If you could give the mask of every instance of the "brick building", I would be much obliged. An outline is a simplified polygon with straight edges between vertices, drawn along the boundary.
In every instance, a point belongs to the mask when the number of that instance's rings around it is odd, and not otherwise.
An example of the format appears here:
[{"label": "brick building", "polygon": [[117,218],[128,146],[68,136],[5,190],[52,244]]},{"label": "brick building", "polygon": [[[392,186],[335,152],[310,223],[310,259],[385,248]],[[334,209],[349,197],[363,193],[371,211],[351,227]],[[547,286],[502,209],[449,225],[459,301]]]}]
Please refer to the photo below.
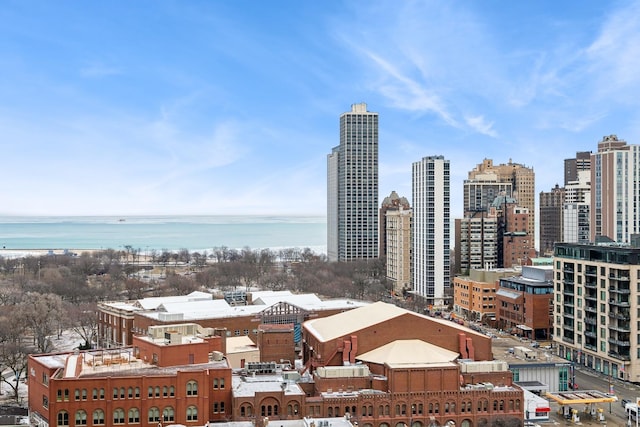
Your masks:
[{"label": "brick building", "polygon": [[294,328],[294,341],[299,344],[301,337],[301,325],[305,320],[328,316],[365,305],[365,302],[344,299],[322,300],[313,294],[293,294],[289,291],[264,291],[248,293],[240,304],[235,301],[231,304],[224,299],[214,299],[212,293],[196,292],[183,296],[159,297],[121,302],[102,302],[98,304],[98,347],[110,348],[131,345],[134,334],[146,334],[149,327],[157,325],[169,325],[179,323],[196,323],[202,326],[227,330],[230,336],[249,336],[255,343],[258,335],[258,324],[292,324]]},{"label": "brick building", "polygon": [[492,360],[491,341],[488,337],[452,322],[420,315],[389,304],[379,302],[368,306],[326,318],[309,321],[304,324],[304,362],[314,379],[313,397],[306,400],[308,414],[314,406],[321,412],[340,415],[347,411],[364,427],[386,427],[400,425],[419,427],[430,425],[457,425],[466,427],[501,422],[521,425],[523,417],[523,391],[512,384],[512,375],[506,363]]},{"label": "brick building", "polygon": [[498,327],[518,333],[528,338],[538,340],[550,340],[552,335],[553,309],[553,284],[552,279],[553,267],[548,265],[539,266],[523,266],[521,275],[501,278],[496,296],[497,302],[497,313],[496,320]]}]

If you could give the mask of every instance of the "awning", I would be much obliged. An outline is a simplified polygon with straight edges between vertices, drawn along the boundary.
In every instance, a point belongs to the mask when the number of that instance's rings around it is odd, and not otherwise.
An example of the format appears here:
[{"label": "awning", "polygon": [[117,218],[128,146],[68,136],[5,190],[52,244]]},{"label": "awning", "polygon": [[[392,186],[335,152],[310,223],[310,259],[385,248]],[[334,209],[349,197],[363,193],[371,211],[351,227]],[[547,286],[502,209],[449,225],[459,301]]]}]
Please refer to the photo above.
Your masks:
[{"label": "awning", "polygon": [[524,331],[533,331],[533,329],[532,328],[525,325],[519,325],[515,326],[519,329],[520,329]]}]

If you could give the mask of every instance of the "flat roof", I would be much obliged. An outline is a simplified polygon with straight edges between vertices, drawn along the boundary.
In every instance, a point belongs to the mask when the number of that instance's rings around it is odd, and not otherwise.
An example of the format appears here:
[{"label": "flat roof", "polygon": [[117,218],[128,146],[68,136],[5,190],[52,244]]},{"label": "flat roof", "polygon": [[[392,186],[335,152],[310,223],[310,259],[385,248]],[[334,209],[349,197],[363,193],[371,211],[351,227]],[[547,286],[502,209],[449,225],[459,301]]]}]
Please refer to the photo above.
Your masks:
[{"label": "flat roof", "polygon": [[545,396],[561,405],[578,404],[600,403],[615,402],[618,400],[617,396],[594,390],[588,390],[584,391],[577,391],[557,392],[553,393],[549,392],[545,393]]}]

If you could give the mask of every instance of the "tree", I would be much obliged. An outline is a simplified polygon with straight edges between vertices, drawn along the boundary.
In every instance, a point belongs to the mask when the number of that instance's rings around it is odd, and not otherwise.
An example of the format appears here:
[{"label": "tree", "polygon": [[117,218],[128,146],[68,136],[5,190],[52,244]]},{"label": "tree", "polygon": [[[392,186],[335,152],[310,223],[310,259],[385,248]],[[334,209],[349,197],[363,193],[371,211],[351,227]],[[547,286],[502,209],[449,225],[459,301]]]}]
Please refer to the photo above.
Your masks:
[{"label": "tree", "polygon": [[17,404],[19,402],[19,386],[21,382],[27,376],[27,364],[28,354],[33,353],[34,349],[28,346],[23,337],[25,332],[26,326],[16,307],[3,306],[2,311],[3,315],[0,318],[0,372],[10,371],[9,375],[3,374],[0,378],[0,380],[8,386],[12,392],[12,396]]},{"label": "tree", "polygon": [[52,345],[50,337],[56,333],[64,312],[61,298],[57,295],[47,294],[30,293],[25,295],[23,300],[18,307],[28,326],[31,330],[37,351],[41,353],[45,353],[52,350]]},{"label": "tree", "polygon": [[93,344],[97,342],[98,327],[97,304],[95,303],[84,303],[79,305],[66,303],[65,308],[70,328],[80,336],[84,341],[83,348],[92,348]]}]

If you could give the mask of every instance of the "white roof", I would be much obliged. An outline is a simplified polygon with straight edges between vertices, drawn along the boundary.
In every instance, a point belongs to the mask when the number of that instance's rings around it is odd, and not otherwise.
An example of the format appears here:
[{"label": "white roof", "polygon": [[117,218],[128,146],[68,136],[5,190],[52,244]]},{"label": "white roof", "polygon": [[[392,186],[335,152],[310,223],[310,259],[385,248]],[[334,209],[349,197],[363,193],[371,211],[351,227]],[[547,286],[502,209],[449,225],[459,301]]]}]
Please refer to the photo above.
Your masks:
[{"label": "white roof", "polygon": [[366,328],[373,325],[389,321],[394,318],[408,314],[433,323],[438,323],[464,332],[467,336],[472,335],[480,336],[486,338],[484,334],[472,330],[462,325],[444,319],[427,316],[404,309],[388,303],[381,302],[377,302],[324,318],[313,319],[304,323],[304,328],[322,342],[326,342]]},{"label": "white roof", "polygon": [[414,339],[410,340],[397,340],[355,357],[358,360],[380,364],[386,364],[393,367],[435,365],[450,365],[455,366],[454,362],[459,356],[459,354],[421,340]]},{"label": "white roof", "polygon": [[230,310],[230,306],[225,299],[217,299],[215,300],[206,300],[190,301],[170,302],[164,303],[158,306],[157,310],[162,312],[171,313],[188,313],[192,315],[196,313],[204,313]]},{"label": "white roof", "polygon": [[150,310],[157,309],[161,305],[166,303],[175,302],[183,302],[203,300],[209,299],[213,299],[213,295],[209,293],[197,291],[195,291],[187,295],[178,296],[158,297],[153,297],[140,299],[136,301],[139,306],[145,310]]},{"label": "white roof", "polygon": [[270,295],[262,296],[257,299],[252,300],[254,305],[262,305],[271,306],[276,304],[280,302],[284,302],[301,307],[312,305],[318,305],[322,301],[314,294],[300,294],[296,295],[291,294],[287,295]]},{"label": "white roof", "polygon": [[360,330],[375,324],[381,323],[410,312],[394,305],[381,302],[371,304],[324,318],[314,319],[308,321],[304,323],[304,327],[323,343],[348,334],[354,331]]}]

